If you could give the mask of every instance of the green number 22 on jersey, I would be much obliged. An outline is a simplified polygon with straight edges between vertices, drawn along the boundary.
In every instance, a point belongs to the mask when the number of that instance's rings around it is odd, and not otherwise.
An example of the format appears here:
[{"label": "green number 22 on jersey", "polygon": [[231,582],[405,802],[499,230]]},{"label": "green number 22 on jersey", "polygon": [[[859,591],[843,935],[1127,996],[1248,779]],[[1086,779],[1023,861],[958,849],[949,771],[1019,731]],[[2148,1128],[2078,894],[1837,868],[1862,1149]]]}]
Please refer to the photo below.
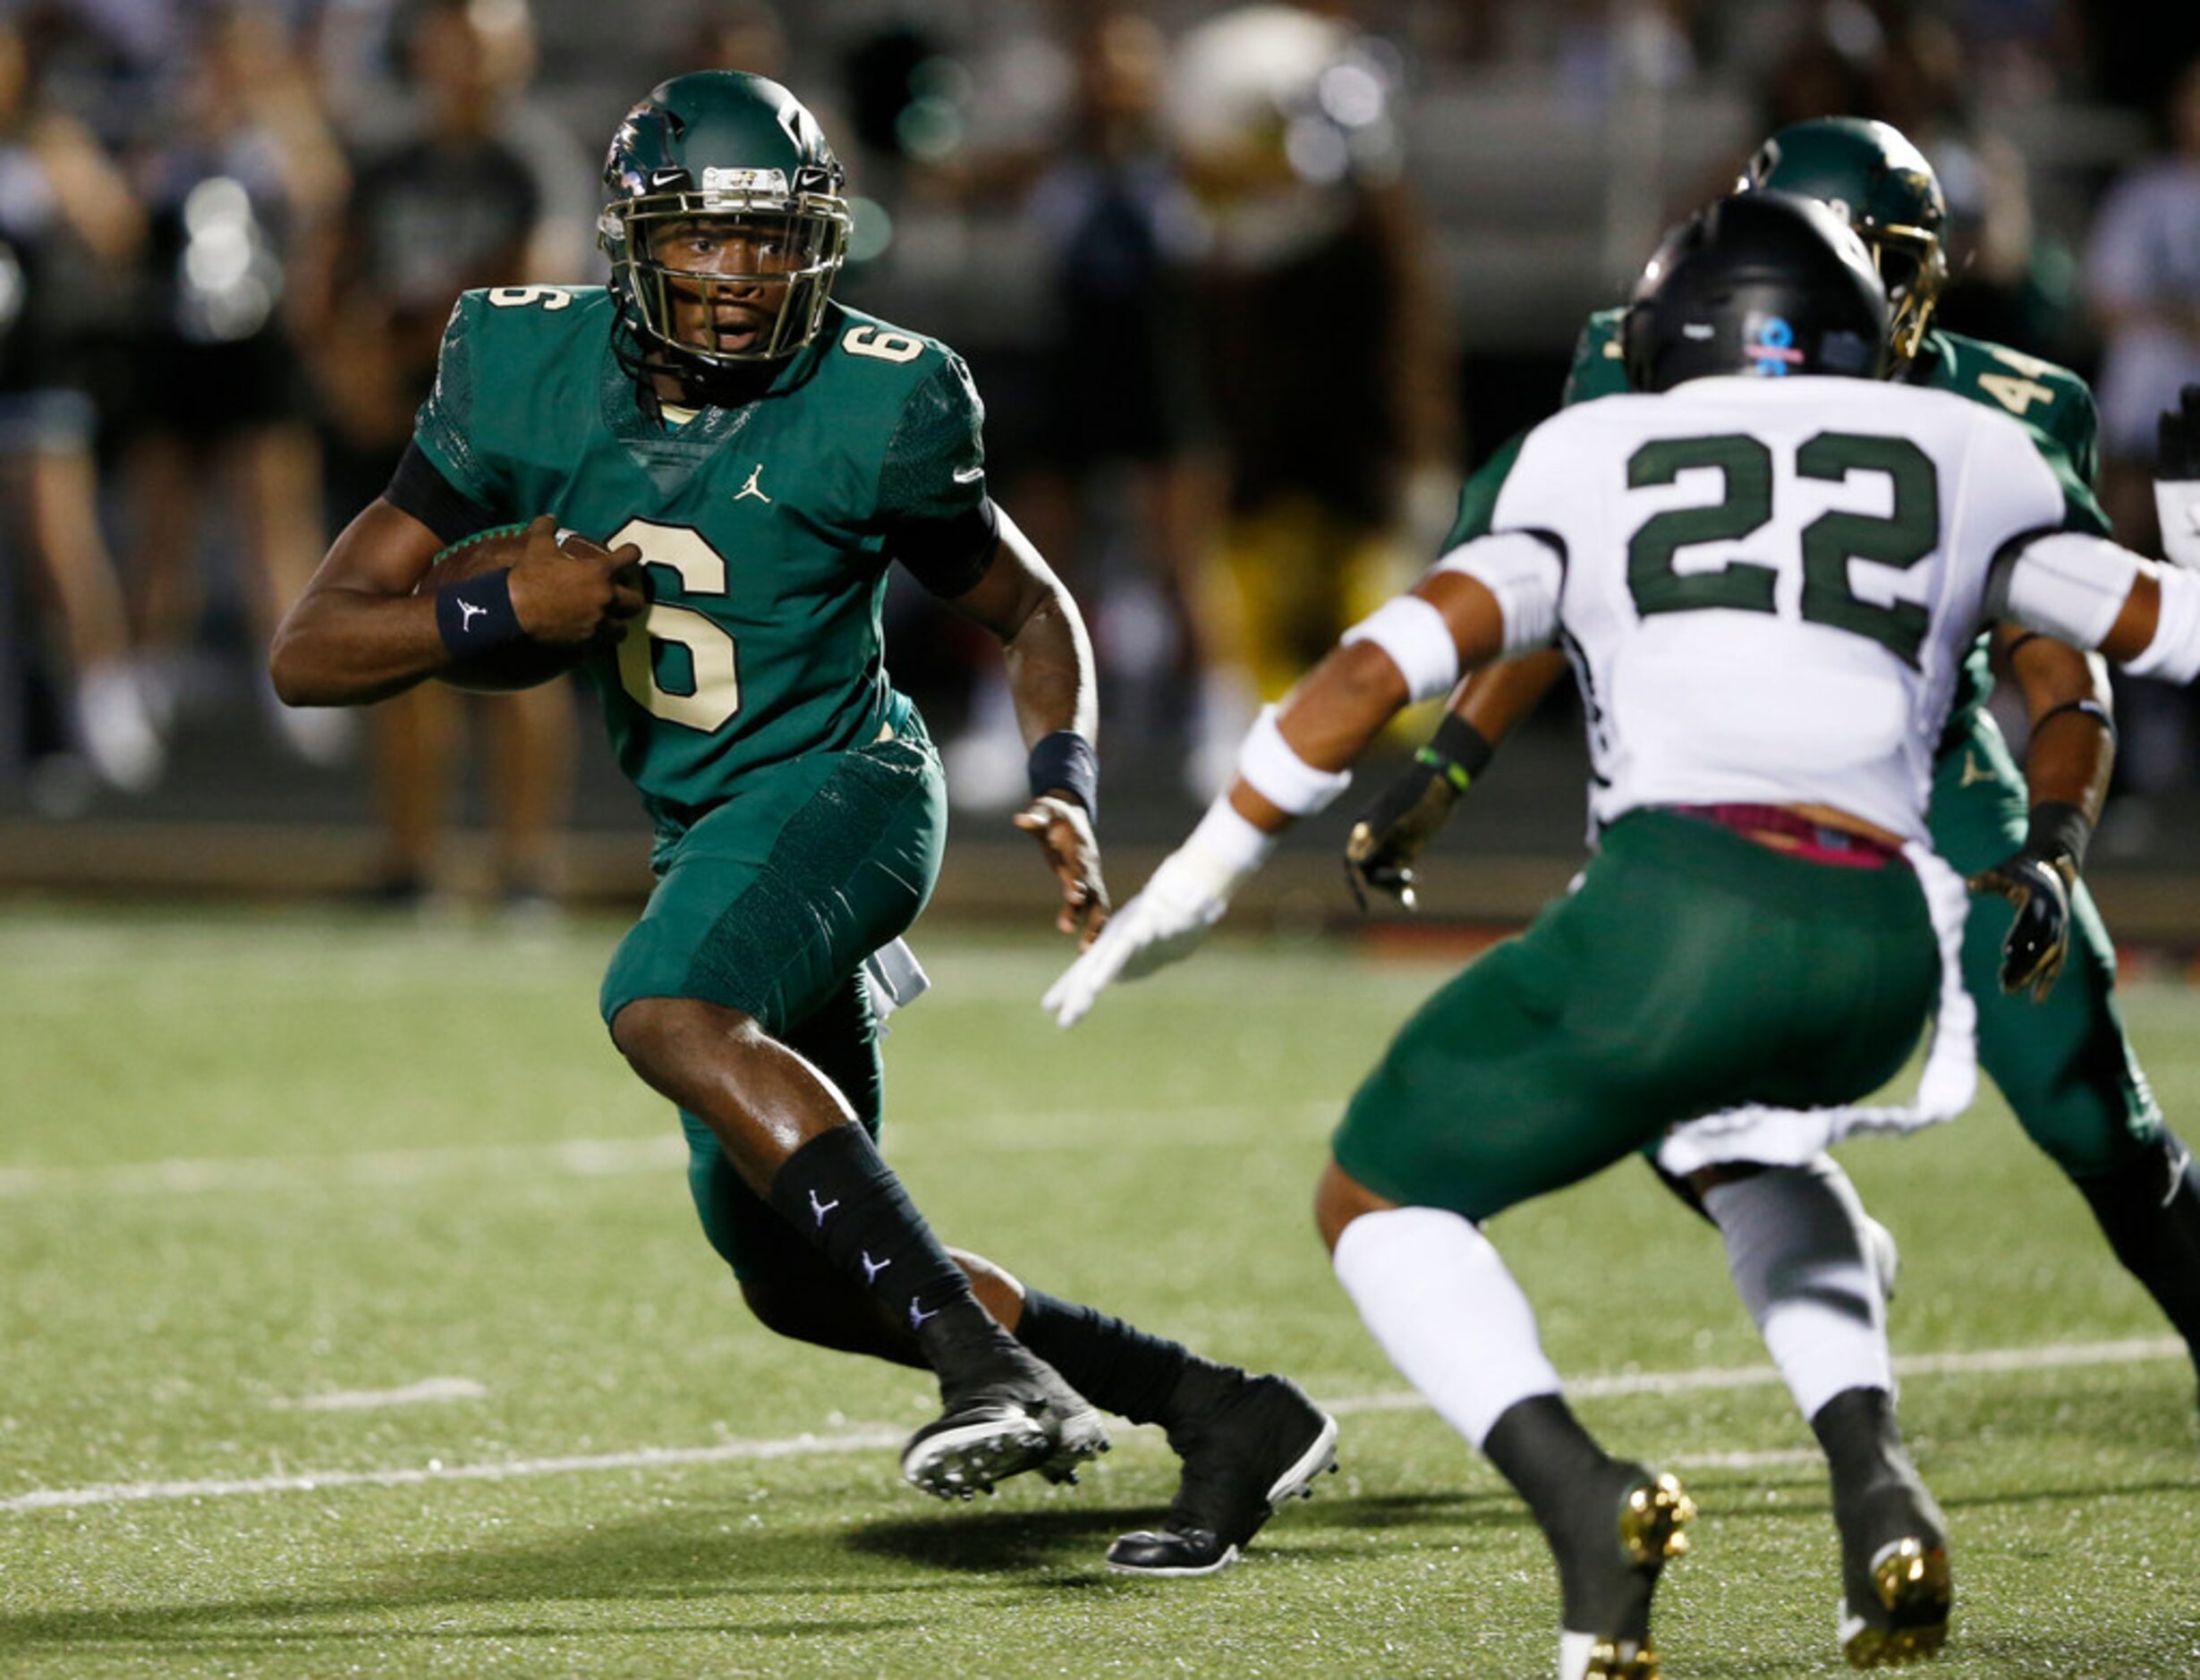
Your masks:
[{"label": "green number 22 on jersey", "polygon": [[[1873,603],[1856,593],[1850,563],[1860,560],[1900,571],[1916,565],[1937,547],[1940,519],[1937,473],[1930,458],[1915,444],[1900,437],[1824,432],[1799,445],[1795,464],[1799,477],[1839,483],[1860,472],[1884,475],[1891,488],[1891,512],[1882,516],[1836,510],[1824,513],[1801,532],[1804,582],[1799,607],[1804,620],[1856,633],[1879,642],[1915,668],[1931,623],[1927,607],[1915,602]],[[1721,474],[1724,492],[1715,504],[1661,511],[1643,522],[1628,544],[1628,585],[1641,615],[1714,608],[1774,613],[1777,569],[1737,557],[1716,570],[1681,573],[1674,563],[1681,547],[1748,539],[1772,519],[1773,462],[1771,449],[1754,437],[1733,435],[1655,440],[1639,448],[1628,462],[1629,488],[1674,484],[1689,469],[1714,469]]]}]

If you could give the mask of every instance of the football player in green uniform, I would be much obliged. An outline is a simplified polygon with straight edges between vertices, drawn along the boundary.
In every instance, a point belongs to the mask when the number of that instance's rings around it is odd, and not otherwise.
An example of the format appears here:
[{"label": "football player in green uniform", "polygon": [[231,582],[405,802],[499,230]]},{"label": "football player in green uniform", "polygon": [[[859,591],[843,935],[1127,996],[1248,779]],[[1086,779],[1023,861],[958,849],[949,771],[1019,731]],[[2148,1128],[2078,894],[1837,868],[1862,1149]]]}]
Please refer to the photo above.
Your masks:
[{"label": "football player in green uniform", "polygon": [[[846,308],[829,296],[850,229],[843,172],[810,113],[782,86],[736,72],[704,72],[667,81],[629,114],[610,146],[601,236],[614,272],[610,288],[518,287],[465,293],[455,307],[412,448],[387,490],[344,531],[276,641],[271,666],[291,704],[361,704],[526,642],[587,649],[582,675],[599,692],[616,753],[655,820],[657,890],[609,963],[600,1009],[634,1071],[679,1106],[702,1227],[765,1325],[794,1338],[929,1367],[939,1377],[944,1413],[908,1444],[903,1472],[931,1493],[964,1497],[1029,1468],[1061,1480],[1107,1441],[1092,1404],[1165,1428],[1184,1461],[1183,1487],[1162,1530],[1118,1540],[1109,1562],[1148,1574],[1200,1574],[1229,1563],[1275,1506],[1332,1462],[1335,1424],[1288,1382],[1219,1366],[1091,1310],[1055,1300],[937,1241],[875,1148],[882,1075],[864,964],[915,920],[936,878],[945,825],[941,768],[921,718],[885,675],[879,612],[889,561],[1000,637],[1031,756],[1032,802],[1018,817],[1063,884],[1062,930],[1092,938],[1108,913],[1091,819],[1096,781],[1092,659],[1075,605],[986,491],[979,401],[964,363],[938,342]],[[415,594],[440,552],[484,535],[509,545],[511,564]]]},{"label": "football player in green uniform", "polygon": [[[1930,819],[1935,848],[1958,870],[1979,878],[2023,844],[2061,872],[2069,886],[2068,907],[2040,897],[2023,923],[2034,947],[2006,972],[2001,918],[1975,912],[1966,929],[1965,970],[1978,1011],[1980,1059],[2026,1131],[2085,1195],[2117,1256],[2156,1300],[2200,1362],[2200,1178],[2190,1152],[2167,1128],[2127,1035],[2114,994],[2114,949],[2077,870],[2107,785],[2115,745],[2105,675],[2098,661],[2045,638],[2004,631],[1974,647],[1936,759]],[[2109,524],[2090,488],[2095,468],[2094,408],[2087,386],[2068,369],[1933,326],[1933,309],[1946,271],[1940,244],[1945,202],[1927,160],[1897,131],[1881,123],[1839,117],[1797,123],[1773,136],[1758,152],[1741,184],[1817,197],[1842,211],[1873,250],[1893,300],[1893,378],[1958,395],[2017,419],[2064,488],[2067,528],[2106,535]],[[1566,655],[1550,652],[1502,665],[1468,678],[1417,763],[1367,810],[1350,840],[1348,865],[1359,880],[1411,900],[1413,864],[1502,737],[1567,671]],[[1618,336],[1622,310],[1593,315],[1581,335],[1562,401],[1576,404],[1627,389]],[[1466,486],[1447,549],[1483,533],[1519,444],[1516,438],[1499,450]],[[2032,718],[2026,785],[1984,703],[1998,667],[2017,680]],[[1830,1160],[1820,1170],[1853,1201]]]}]

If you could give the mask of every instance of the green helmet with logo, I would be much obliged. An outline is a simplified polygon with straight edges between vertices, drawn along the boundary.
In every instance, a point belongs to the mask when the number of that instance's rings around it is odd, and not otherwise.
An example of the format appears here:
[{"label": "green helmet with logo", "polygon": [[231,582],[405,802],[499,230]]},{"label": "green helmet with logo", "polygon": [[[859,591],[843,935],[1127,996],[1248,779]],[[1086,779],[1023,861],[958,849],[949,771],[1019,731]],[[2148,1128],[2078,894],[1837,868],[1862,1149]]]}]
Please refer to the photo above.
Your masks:
[{"label": "green helmet with logo", "polygon": [[1949,216],[1943,193],[1929,161],[1906,136],[1886,123],[1852,117],[1832,117],[1797,123],[1776,132],[1758,149],[1739,184],[1740,189],[1769,188],[1822,200],[1856,230],[1872,252],[1893,308],[1889,336],[1896,371],[1908,365],[1918,351],[1948,273],[1941,239]]},{"label": "green helmet with logo", "polygon": [[[709,366],[774,361],[796,352],[814,339],[847,248],[851,223],[844,171],[811,112],[784,86],[741,71],[709,71],[666,81],[630,111],[612,140],[603,173],[608,197],[599,221],[599,244],[611,263],[613,292],[624,314],[647,347]],[[672,311],[675,292],[784,284],[785,299],[769,334],[740,352],[707,349],[675,335]],[[774,264],[746,274],[673,271],[652,255],[652,237],[671,223],[701,218],[751,224],[758,244],[774,250]]]}]

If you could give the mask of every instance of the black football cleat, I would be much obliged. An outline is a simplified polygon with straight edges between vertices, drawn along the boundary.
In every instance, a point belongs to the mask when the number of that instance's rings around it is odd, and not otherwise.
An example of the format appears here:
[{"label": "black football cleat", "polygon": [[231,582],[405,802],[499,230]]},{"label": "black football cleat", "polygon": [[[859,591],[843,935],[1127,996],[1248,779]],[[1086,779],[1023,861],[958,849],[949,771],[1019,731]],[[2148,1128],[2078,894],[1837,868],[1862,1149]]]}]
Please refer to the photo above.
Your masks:
[{"label": "black football cleat", "polygon": [[1608,1461],[1606,1472],[1584,1483],[1575,1517],[1563,1533],[1546,1531],[1559,1573],[1563,1607],[1559,1670],[1561,1680],[1659,1680],[1661,1663],[1649,1630],[1651,1600],[1663,1565],[1689,1548],[1685,1528],[1695,1515],[1695,1506],[1675,1478],[1620,1461]]},{"label": "black football cleat", "polygon": [[1108,1438],[1099,1413],[1066,1386],[1053,1370],[1003,1336],[999,1363],[981,1379],[947,1396],[942,1416],[916,1432],[903,1451],[903,1476],[914,1486],[942,1498],[969,1498],[1015,1475],[1037,1469],[1055,1481],[1074,1481],[1076,1466],[1109,1448]]},{"label": "black football cleat", "polygon": [[1834,1506],[1843,1550],[1843,1597],[1839,1612],[1838,1636],[1849,1666],[1858,1668],[1899,1666],[1932,1659],[1946,1645],[1952,1610],[1952,1582],[1943,1520],[1932,1497],[1906,1462],[1876,1486],[1846,1496],[1838,1489]]},{"label": "black football cleat", "polygon": [[1335,1471],[1338,1424],[1286,1378],[1231,1372],[1227,1389],[1169,1429],[1169,1441],[1183,1461],[1179,1489],[1161,1529],[1122,1535],[1109,1548],[1105,1561],[1117,1572],[1155,1577],[1199,1576],[1230,1566],[1278,1506],[1294,1496],[1312,1497],[1312,1482],[1323,1470]]}]

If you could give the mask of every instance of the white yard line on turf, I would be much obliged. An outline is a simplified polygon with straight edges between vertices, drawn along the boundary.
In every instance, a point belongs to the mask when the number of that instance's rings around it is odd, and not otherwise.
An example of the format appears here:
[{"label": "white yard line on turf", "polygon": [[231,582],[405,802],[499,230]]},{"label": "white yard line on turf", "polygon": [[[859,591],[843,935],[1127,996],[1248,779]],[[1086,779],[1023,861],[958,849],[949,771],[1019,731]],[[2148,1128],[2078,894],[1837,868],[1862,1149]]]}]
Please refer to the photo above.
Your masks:
[{"label": "white yard line on turf", "polygon": [[436,1377],[395,1388],[378,1390],[340,1390],[297,1398],[276,1398],[268,1403],[272,1409],[308,1411],[347,1411],[371,1410],[486,1398],[489,1390],[480,1382],[463,1377]]},{"label": "white yard line on turf", "polygon": [[[214,1192],[270,1192],[398,1185],[474,1178],[487,1172],[530,1167],[581,1178],[664,1171],[685,1164],[686,1146],[677,1134],[644,1137],[573,1140],[546,1144],[456,1145],[403,1150],[285,1156],[188,1158],[95,1167],[28,1167],[0,1169],[0,1201],[63,1195],[162,1195]],[[1114,1127],[1160,1121],[1184,1129],[1172,1146],[1243,1147],[1252,1133],[1226,1127],[1247,1122],[1270,1138],[1278,1126],[1320,1125],[1342,1116],[1345,1098],[1281,1106],[1245,1103],[1178,1109],[1105,1109],[1032,1116],[1029,1113],[977,1116],[956,1122],[952,1133],[934,1130],[922,1115],[888,1125],[888,1152],[919,1154],[941,1147],[1018,1154],[1117,1146]]]},{"label": "white yard line on turf", "polygon": [[[0,1500],[0,1515],[134,1502],[174,1501],[323,1490],[348,1487],[404,1487],[449,1481],[497,1481],[591,1472],[654,1469],[845,1454],[898,1447],[905,1439],[905,1430],[868,1428],[830,1435],[729,1441],[692,1447],[647,1447],[624,1452],[449,1465],[433,1460],[425,1467],[281,1475],[259,1478],[98,1484],[78,1488],[35,1489]],[[2181,1339],[2162,1338],[1912,1355],[1895,1360],[1895,1370],[1903,1377],[2009,1373],[2058,1368],[2117,1365],[2181,1358],[2187,1352]],[[1780,1378],[1770,1366],[1627,1373],[1583,1379],[1567,1387],[1576,1398],[1646,1394],[1672,1395],[1772,1386]],[[1321,1404],[1338,1415],[1422,1409],[1424,1403],[1414,1393],[1401,1391],[1327,1400]],[[1811,1461],[1808,1451],[1795,1455],[1784,1450],[1766,1453],[1711,1454],[1676,1461],[1695,1466],[1743,1469]]]}]

